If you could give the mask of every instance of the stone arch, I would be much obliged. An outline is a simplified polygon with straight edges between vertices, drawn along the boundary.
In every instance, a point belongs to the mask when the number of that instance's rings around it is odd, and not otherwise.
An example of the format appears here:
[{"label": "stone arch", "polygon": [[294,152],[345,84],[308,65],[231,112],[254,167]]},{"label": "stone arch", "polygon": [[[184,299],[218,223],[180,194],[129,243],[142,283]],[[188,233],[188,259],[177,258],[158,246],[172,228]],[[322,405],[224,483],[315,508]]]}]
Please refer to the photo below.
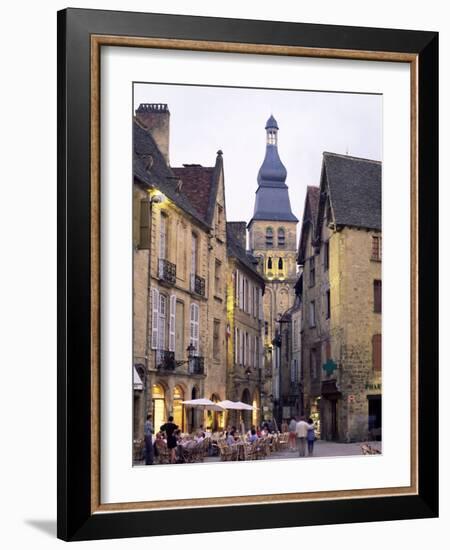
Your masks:
[{"label": "stone arch", "polygon": [[185,428],[185,415],[184,406],[182,403],[186,398],[186,393],[184,389],[182,384],[176,384],[173,389],[172,398],[172,414],[174,418],[174,423],[178,425],[183,432]]}]

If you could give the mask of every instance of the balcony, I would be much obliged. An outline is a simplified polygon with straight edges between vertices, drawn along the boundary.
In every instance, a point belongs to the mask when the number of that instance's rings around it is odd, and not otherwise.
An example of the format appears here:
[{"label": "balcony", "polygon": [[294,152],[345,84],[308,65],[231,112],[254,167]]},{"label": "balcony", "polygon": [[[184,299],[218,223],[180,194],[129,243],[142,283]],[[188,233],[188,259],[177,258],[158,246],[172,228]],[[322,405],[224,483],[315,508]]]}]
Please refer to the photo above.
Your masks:
[{"label": "balcony", "polygon": [[189,374],[203,375],[205,374],[204,361],[204,357],[194,356],[196,357],[191,357],[189,360],[188,366],[188,370]]},{"label": "balcony", "polygon": [[169,351],[165,350],[156,350],[156,368],[161,371],[175,371],[176,365],[175,356],[174,352]]},{"label": "balcony", "polygon": [[164,259],[159,259],[158,266],[158,276],[159,280],[164,282],[170,285],[175,285],[176,281],[176,265]]},{"label": "balcony", "polygon": [[205,279],[195,274],[191,274],[190,291],[200,296],[205,297],[205,289],[206,285],[205,283]]}]

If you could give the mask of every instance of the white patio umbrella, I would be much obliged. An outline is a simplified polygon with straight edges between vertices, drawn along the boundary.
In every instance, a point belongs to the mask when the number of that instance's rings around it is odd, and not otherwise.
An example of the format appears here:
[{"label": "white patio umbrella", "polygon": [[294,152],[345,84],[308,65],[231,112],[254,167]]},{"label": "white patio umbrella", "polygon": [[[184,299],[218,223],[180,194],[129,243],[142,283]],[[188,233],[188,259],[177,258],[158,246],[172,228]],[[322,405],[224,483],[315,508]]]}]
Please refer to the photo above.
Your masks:
[{"label": "white patio umbrella", "polygon": [[254,407],[248,404],[238,401],[236,402],[228,400],[225,400],[218,403],[218,404],[225,409],[240,410],[252,410],[255,408]]},{"label": "white patio umbrella", "polygon": [[224,408],[219,403],[215,403],[207,398],[200,398],[184,401],[181,403],[187,407],[191,407],[200,408],[204,410],[211,410],[216,411],[223,412]]}]

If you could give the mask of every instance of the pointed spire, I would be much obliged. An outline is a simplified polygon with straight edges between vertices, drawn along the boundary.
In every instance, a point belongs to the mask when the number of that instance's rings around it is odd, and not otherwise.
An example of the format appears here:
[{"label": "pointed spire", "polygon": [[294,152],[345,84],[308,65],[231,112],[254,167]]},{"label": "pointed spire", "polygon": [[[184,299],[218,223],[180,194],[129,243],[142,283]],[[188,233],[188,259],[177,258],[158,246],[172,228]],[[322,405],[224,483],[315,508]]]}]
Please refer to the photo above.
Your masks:
[{"label": "pointed spire", "polygon": [[281,161],[278,153],[277,140],[277,136],[279,128],[276,120],[271,113],[265,127],[267,138],[265,157],[258,174],[258,187],[256,194],[254,213],[252,220],[267,220],[298,221],[291,211],[288,188],[285,182],[287,177],[287,170]]}]

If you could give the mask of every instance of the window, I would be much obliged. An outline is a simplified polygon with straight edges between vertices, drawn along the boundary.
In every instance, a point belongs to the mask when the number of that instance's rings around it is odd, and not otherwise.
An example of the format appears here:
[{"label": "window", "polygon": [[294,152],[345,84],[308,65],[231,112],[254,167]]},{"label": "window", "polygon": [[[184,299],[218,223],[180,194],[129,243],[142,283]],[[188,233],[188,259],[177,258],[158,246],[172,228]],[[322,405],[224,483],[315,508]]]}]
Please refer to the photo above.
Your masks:
[{"label": "window", "polygon": [[266,247],[272,247],[273,245],[273,231],[271,227],[267,227],[269,228],[266,228]]},{"label": "window", "polygon": [[382,241],[381,236],[372,236],[372,248],[371,259],[377,261],[381,261],[382,253]]},{"label": "window", "polygon": [[278,263],[278,270],[282,272],[283,270],[283,259],[281,258],[279,258]]},{"label": "window", "polygon": [[167,297],[161,293],[159,296],[159,305],[158,328],[158,350],[166,350],[166,324],[167,302]]},{"label": "window", "polygon": [[315,301],[311,301],[309,305],[309,326],[311,327],[315,327]]},{"label": "window", "polygon": [[185,355],[185,350],[184,329],[185,325],[184,312],[184,303],[180,301],[176,301],[176,332],[175,337],[176,341],[175,350],[176,360],[183,360]]},{"label": "window", "polygon": [[214,292],[216,296],[220,296],[222,291],[221,286],[221,263],[220,261],[216,259],[215,262],[215,267]]},{"label": "window", "polygon": [[264,323],[264,335],[267,336],[268,336],[269,332],[268,327],[268,323],[266,320]]},{"label": "window", "polygon": [[297,319],[294,319],[293,324],[293,341],[294,349],[297,349],[298,345],[299,337],[298,327],[298,323]]},{"label": "window", "polygon": [[374,280],[373,286],[374,298],[374,312],[377,313],[381,313],[382,311],[382,284],[381,280]]},{"label": "window", "polygon": [[317,350],[313,347],[310,352],[310,375],[312,379],[318,378],[317,377]]},{"label": "window", "polygon": [[140,204],[139,223],[139,240],[138,247],[141,249],[150,249],[150,221],[149,204],[148,200],[141,200]]},{"label": "window", "polygon": [[279,228],[278,231],[278,246],[280,247],[284,247],[285,245],[285,232],[284,228]]},{"label": "window", "polygon": [[267,264],[267,268],[268,270],[272,270],[273,267],[272,258],[270,257],[269,256]]},{"label": "window", "polygon": [[381,371],[382,355],[382,339],[381,334],[375,334],[372,338],[372,363],[374,371]]},{"label": "window", "polygon": [[167,216],[161,212],[160,223],[160,232],[159,255],[159,259],[166,259],[167,247]]},{"label": "window", "polygon": [[216,319],[214,319],[213,332],[213,356],[216,360],[220,358],[220,321]]},{"label": "window", "polygon": [[190,306],[190,343],[194,346],[195,350],[194,351],[194,355],[198,355],[199,349],[199,308],[198,304],[192,303]]},{"label": "window", "polygon": [[293,359],[291,362],[291,383],[297,383],[298,381],[298,363],[297,359]]},{"label": "window", "polygon": [[198,239],[197,235],[193,233],[192,235],[191,248],[191,274],[195,275],[197,272],[197,267],[198,245]]},{"label": "window", "polygon": [[331,306],[330,299],[330,292],[329,288],[326,292],[326,298],[325,309],[326,319],[329,319],[330,317]]},{"label": "window", "polygon": [[309,260],[309,268],[310,266],[309,275],[309,286],[312,287],[315,285],[315,256],[311,256]]},{"label": "window", "polygon": [[323,247],[324,263],[324,271],[327,271],[329,268],[329,243],[328,241],[323,243]]}]

